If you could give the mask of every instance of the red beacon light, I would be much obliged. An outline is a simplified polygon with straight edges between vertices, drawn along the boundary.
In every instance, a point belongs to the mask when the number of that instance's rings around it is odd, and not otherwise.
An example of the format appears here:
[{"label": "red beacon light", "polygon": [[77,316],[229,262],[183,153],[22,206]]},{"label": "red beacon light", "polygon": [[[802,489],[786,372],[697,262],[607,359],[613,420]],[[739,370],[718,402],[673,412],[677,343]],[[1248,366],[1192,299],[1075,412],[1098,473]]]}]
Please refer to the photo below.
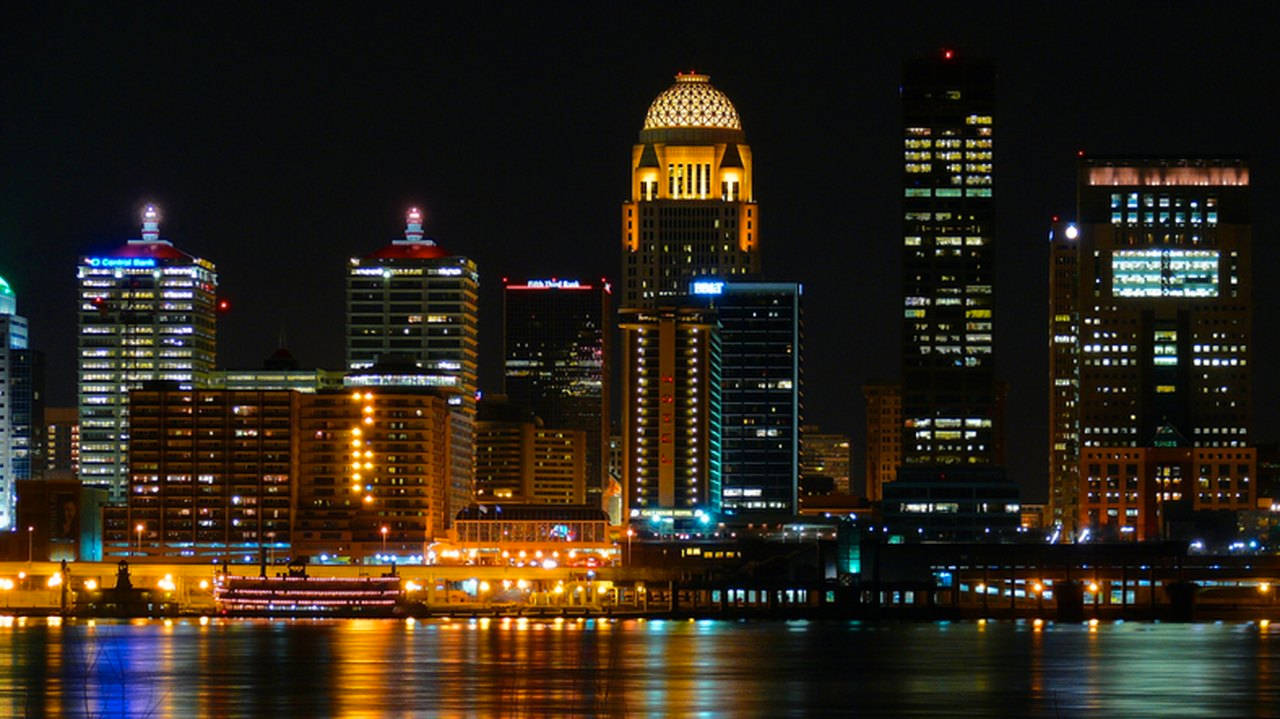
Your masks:
[{"label": "red beacon light", "polygon": [[223,313],[228,312],[231,308],[231,303],[226,298],[217,300],[216,305],[216,309],[219,313]]},{"label": "red beacon light", "polygon": [[948,60],[954,59],[955,53],[953,49],[947,48],[943,48],[942,53],[943,59]]}]

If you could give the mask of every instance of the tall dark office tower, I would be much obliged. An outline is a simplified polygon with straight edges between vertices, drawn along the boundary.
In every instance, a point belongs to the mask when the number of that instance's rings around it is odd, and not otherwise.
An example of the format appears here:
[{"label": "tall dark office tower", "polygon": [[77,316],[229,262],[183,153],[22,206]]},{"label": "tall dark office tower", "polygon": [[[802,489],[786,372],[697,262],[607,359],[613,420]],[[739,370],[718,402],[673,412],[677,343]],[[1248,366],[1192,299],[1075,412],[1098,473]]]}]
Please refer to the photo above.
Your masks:
[{"label": "tall dark office tower", "polygon": [[1080,323],[1077,342],[1080,381],[1077,417],[1066,417],[1080,432],[1080,521],[1088,528],[1152,539],[1184,511],[1251,509],[1256,492],[1252,423],[1252,333],[1253,299],[1248,167],[1242,158],[1091,158],[1080,161],[1076,223],[1055,234],[1055,241],[1075,246],[1078,280],[1075,296]]},{"label": "tall dark office tower", "polygon": [[677,74],[675,84],[657,96],[649,108],[631,159],[630,200],[622,205],[622,304],[623,308],[668,306],[687,294],[691,281],[700,277],[717,276],[735,281],[759,273],[758,209],[753,195],[751,151],[744,137],[737,112],[729,98],[710,84],[708,75]]},{"label": "tall dark office tower", "polygon": [[175,381],[185,390],[206,386],[215,361],[217,275],[213,263],[185,253],[159,235],[159,213],[153,205],[144,210],[141,235],[110,251],[81,258],[78,269],[79,297],[79,336],[80,478],[85,484],[109,487],[111,502],[125,501],[128,482],[128,392],[146,381],[161,380]]},{"label": "tall dark office tower", "polygon": [[726,512],[795,514],[798,510],[800,430],[803,415],[802,362],[803,325],[801,309],[802,285],[795,283],[701,281],[695,282],[691,293],[704,299],[716,312],[720,325],[721,482],[722,507]]},{"label": "tall dark office tower", "polygon": [[992,194],[994,69],[990,62],[960,59],[948,49],[937,56],[906,63],[902,88],[904,135],[904,263],[903,382],[903,466],[959,466],[992,465],[996,460],[996,393],[992,367],[994,206]]},{"label": "tall dark office tower", "polygon": [[612,287],[604,278],[597,285],[572,280],[554,279],[505,282],[503,298],[504,391],[512,404],[532,410],[548,429],[585,431],[586,435],[586,478],[588,497],[597,498],[606,484],[610,413],[609,408],[612,353]]},{"label": "tall dark office tower", "polygon": [[1077,535],[1080,440],[1079,413],[1080,381],[1080,328],[1078,226],[1055,217],[1050,232],[1049,307],[1049,365],[1050,383],[1048,395],[1050,420],[1049,446],[1049,523],[1060,530],[1059,538],[1069,540]]}]

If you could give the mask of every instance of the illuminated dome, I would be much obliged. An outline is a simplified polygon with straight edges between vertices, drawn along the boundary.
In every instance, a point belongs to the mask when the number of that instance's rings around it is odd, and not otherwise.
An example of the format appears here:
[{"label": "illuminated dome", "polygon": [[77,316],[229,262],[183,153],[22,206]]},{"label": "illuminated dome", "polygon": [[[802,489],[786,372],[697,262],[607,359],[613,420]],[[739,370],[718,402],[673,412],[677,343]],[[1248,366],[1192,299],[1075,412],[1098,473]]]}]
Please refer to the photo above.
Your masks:
[{"label": "illuminated dome", "polygon": [[742,131],[737,111],[727,96],[710,84],[708,74],[676,74],[676,83],[657,96],[650,106],[645,118],[643,130],[690,129],[712,129]]}]

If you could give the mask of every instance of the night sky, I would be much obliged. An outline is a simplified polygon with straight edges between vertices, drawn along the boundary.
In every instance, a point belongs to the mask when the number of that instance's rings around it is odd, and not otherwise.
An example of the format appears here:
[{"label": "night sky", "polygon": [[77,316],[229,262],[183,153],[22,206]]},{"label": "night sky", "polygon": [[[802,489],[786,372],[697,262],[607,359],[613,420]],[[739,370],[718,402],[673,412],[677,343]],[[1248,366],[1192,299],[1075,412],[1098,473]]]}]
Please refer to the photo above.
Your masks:
[{"label": "night sky", "polygon": [[0,273],[13,284],[36,346],[48,353],[48,397],[55,406],[75,400],[75,271],[77,255],[137,237],[142,203],[154,200],[163,210],[162,236],[217,263],[222,293],[235,307],[219,324],[220,365],[257,367],[284,335],[303,366],[340,367],[343,355],[343,275],[347,256],[369,252],[400,234],[409,204],[425,209],[428,236],[478,262],[482,273],[481,387],[499,390],[500,277],[619,275],[619,205],[627,196],[629,155],[649,103],[681,69],[705,72],[734,101],[753,151],[766,275],[807,285],[807,416],[828,430],[853,433],[861,462],[864,381],[899,374],[901,147],[898,89],[902,59],[948,48],[997,61],[999,105],[996,117],[997,285],[997,373],[1011,383],[1010,467],[1034,501],[1046,495],[1047,227],[1051,214],[1072,214],[1077,148],[1096,154],[1243,154],[1252,160],[1257,315],[1254,348],[1259,440],[1280,436],[1276,285],[1280,150],[1276,37],[1280,11],[1268,4],[1026,3],[999,6],[894,4],[896,9],[804,8],[789,3],[615,4],[555,13],[540,4],[456,8],[424,2],[403,13],[354,2],[336,10],[303,3],[193,9],[185,3],[33,7],[0,15]]}]

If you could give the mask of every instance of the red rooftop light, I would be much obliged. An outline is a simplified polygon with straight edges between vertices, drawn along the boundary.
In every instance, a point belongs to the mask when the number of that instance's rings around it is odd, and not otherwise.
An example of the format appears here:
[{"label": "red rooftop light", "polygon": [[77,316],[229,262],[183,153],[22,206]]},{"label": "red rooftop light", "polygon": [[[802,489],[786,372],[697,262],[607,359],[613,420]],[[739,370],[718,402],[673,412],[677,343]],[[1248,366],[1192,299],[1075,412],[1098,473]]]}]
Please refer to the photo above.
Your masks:
[{"label": "red rooftop light", "polygon": [[944,60],[952,60],[954,57],[954,50],[949,48],[945,48],[942,52]]}]

